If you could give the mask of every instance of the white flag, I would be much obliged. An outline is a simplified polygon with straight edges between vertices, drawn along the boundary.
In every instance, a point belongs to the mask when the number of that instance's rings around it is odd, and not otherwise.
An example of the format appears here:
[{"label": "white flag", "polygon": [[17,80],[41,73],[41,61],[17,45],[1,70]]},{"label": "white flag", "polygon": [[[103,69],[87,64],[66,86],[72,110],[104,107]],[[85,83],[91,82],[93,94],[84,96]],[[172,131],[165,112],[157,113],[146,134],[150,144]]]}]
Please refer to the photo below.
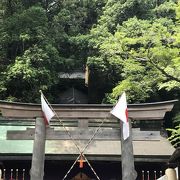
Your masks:
[{"label": "white flag", "polygon": [[125,92],[124,92],[119,99],[117,103],[110,113],[112,114],[123,122],[123,139],[126,140],[129,136],[129,129],[128,114],[127,105],[126,96]]},{"label": "white flag", "polygon": [[168,180],[167,176],[165,175],[161,177],[156,180]]},{"label": "white flag", "polygon": [[126,140],[129,136],[129,122],[125,122],[127,123],[123,123],[123,139]]},{"label": "white flag", "polygon": [[41,95],[41,106],[44,119],[46,124],[48,125],[50,120],[51,120],[51,118],[55,115],[51,108],[50,108],[44,98],[42,92]]}]

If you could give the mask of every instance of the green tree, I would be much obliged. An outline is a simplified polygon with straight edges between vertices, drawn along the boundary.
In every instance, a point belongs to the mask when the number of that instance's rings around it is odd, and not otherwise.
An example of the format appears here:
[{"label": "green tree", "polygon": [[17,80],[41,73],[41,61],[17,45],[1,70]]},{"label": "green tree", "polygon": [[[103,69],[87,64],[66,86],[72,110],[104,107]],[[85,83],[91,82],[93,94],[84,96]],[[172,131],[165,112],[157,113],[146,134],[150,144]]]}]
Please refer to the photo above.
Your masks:
[{"label": "green tree", "polygon": [[53,16],[53,20],[51,26],[53,27],[51,31],[55,39],[56,45],[57,43],[57,48],[60,53],[60,55],[64,58],[65,70],[79,69],[83,69],[86,63],[86,60],[89,52],[88,45],[89,38],[87,34],[88,34],[91,28],[96,21],[98,16],[101,14],[101,10],[105,2],[104,0],[91,1],[87,0],[81,1],[72,0],[68,1],[60,1],[59,4],[58,13]]},{"label": "green tree", "polygon": [[[2,9],[0,32],[0,67],[1,73],[0,80],[0,98],[6,99],[23,100],[24,94],[17,94],[11,91],[15,85],[15,81],[18,85],[15,89],[33,97],[28,101],[35,101],[37,94],[39,88],[49,90],[54,86],[50,82],[58,85],[62,83],[58,80],[58,72],[63,71],[70,71],[76,69],[83,69],[87,61],[87,63],[90,69],[92,81],[94,81],[93,92],[99,92],[97,102],[101,102],[105,92],[107,95],[103,102],[114,102],[122,91],[127,90],[129,94],[129,101],[134,102],[142,102],[152,100],[153,96],[160,97],[161,94],[174,93],[173,97],[178,97],[179,81],[179,22],[179,4],[174,0],[169,1],[165,0],[130,0],[126,1],[122,0],[86,0],[78,1],[74,0],[66,1],[60,0],[56,1],[50,0],[22,0],[24,1],[17,0],[13,1],[7,0],[0,1],[0,9]],[[31,85],[35,91],[34,95],[31,94],[31,88],[25,88],[25,84],[29,87]],[[42,74],[47,80],[47,84],[42,78]],[[43,82],[38,84],[35,80]],[[45,65],[43,70],[41,63]],[[21,90],[21,84],[24,84]],[[26,68],[25,72],[21,71]],[[37,56],[37,60],[33,59]],[[36,70],[40,68],[39,72]],[[51,71],[53,75],[50,75]]]},{"label": "green tree", "polygon": [[[121,26],[117,24],[115,33],[110,33],[108,28],[104,27],[101,31],[97,28],[101,25],[91,31],[93,39],[93,46],[96,51],[97,56],[89,57],[88,61],[89,67],[96,68],[104,79],[103,72],[107,76],[113,71],[113,78],[108,80],[112,82],[110,87],[115,86],[111,94],[108,94],[104,102],[114,102],[117,97],[125,90],[129,92],[129,101],[134,102],[142,102],[147,100],[150,98],[159,96],[160,90],[166,88],[167,91],[172,90],[176,92],[175,95],[178,96],[179,82],[179,61],[179,25],[174,17],[169,16],[167,11],[167,18],[154,19],[155,15],[151,14],[151,18],[147,17],[147,20],[143,20],[136,17],[130,18],[126,21],[121,22]],[[159,11],[167,2],[155,6],[156,11],[150,8],[154,6],[153,2],[149,9],[151,13]],[[174,12],[178,4],[171,2],[174,6],[170,8]],[[137,2],[134,2],[134,7]]]},{"label": "green tree", "polygon": [[14,14],[4,19],[1,36],[1,59],[2,63],[1,68],[1,83],[0,85],[1,99],[5,99],[13,101],[37,102],[39,98],[39,89],[46,90],[52,86],[57,83],[58,77],[57,72],[62,68],[57,68],[62,66],[62,59],[60,59],[59,54],[57,50],[54,45],[53,39],[51,39],[48,33],[48,21],[47,16],[45,11],[42,7],[38,6],[33,6],[29,8],[18,13],[14,13]]},{"label": "green tree", "polygon": [[[88,1],[90,0],[77,1],[73,0],[69,1],[59,1],[47,0],[43,1],[39,0],[22,0],[24,1],[17,0],[13,1],[7,0],[3,0],[0,5],[3,11],[2,20],[0,28],[0,97],[2,99],[16,101],[37,102],[38,90],[41,89],[48,91],[52,88],[56,91],[56,85],[59,87],[58,71],[70,71],[77,68],[84,68],[89,51],[88,46],[88,34],[91,27],[97,20],[106,1],[98,0]],[[34,92],[31,92],[33,88]],[[25,99],[24,97],[29,97]]]},{"label": "green tree", "polygon": [[[174,89],[178,90],[180,85],[179,72],[179,47],[177,46],[178,42],[176,37],[179,31],[175,24],[171,20],[165,19],[160,19],[153,22],[146,21],[133,18],[124,23],[115,34],[112,41],[115,42],[110,51],[108,51],[109,47],[105,45],[107,44],[102,45],[103,51],[107,53],[110,52],[116,53],[108,55],[117,59],[119,56],[119,61],[123,65],[122,72],[122,76],[124,80],[119,82],[118,86],[114,88],[112,95],[116,98],[122,91],[127,90],[129,93],[130,101],[144,101],[148,98],[155,94],[161,89],[165,87],[168,90]],[[113,58],[110,58],[111,61],[114,61]]]},{"label": "green tree", "polygon": [[174,128],[169,128],[166,130],[170,132],[170,135],[168,139],[173,145],[175,147],[179,147],[180,145],[180,113],[177,113],[174,119],[173,120],[174,124]]},{"label": "green tree", "polygon": [[[5,80],[4,82],[4,86],[6,91],[7,100],[25,102],[37,102],[39,98],[39,90],[44,90],[45,92],[48,88],[57,83],[57,78],[58,76],[56,71],[54,70],[57,63],[52,61],[52,56],[49,55],[56,54],[57,54],[56,49],[55,49],[49,45],[44,50],[39,47],[35,45],[35,46],[26,50],[23,56],[19,57],[16,58],[15,63],[8,66],[7,71],[3,73],[3,76]],[[50,51],[50,53],[46,52]]]}]

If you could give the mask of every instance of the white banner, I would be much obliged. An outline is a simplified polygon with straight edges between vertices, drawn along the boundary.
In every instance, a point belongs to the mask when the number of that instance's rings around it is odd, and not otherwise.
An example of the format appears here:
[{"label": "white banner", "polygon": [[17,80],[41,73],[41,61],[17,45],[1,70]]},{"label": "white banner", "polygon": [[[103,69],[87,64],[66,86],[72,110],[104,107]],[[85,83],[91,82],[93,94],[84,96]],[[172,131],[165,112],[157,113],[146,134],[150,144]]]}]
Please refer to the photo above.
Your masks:
[{"label": "white banner", "polygon": [[167,176],[165,175],[161,177],[156,180],[167,180]]}]

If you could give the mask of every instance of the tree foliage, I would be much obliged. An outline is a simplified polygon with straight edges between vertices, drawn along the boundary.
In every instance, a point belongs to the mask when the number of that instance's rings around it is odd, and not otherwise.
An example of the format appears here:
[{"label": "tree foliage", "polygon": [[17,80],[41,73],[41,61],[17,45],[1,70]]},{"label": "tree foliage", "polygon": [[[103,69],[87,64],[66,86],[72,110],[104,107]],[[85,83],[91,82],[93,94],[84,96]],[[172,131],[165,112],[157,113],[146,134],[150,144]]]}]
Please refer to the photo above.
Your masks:
[{"label": "tree foliage", "polygon": [[92,86],[90,90],[98,96],[91,100],[95,102],[113,103],[123,91],[127,91],[129,102],[143,102],[165,100],[169,98],[179,98],[180,76],[180,61],[179,57],[180,37],[180,4],[174,0],[126,0],[79,0],[81,1],[72,0],[67,1],[59,0],[55,1],[51,0],[40,1],[42,0],[2,0],[0,4],[0,99],[15,101],[32,102],[39,102],[39,89],[41,89],[52,95],[52,88],[56,92],[60,91],[58,88],[62,83],[57,74],[62,71],[68,72],[77,69],[83,69],[87,64],[89,67]]},{"label": "tree foliage", "polygon": [[[105,74],[106,77],[110,75],[113,71],[113,77],[108,80],[113,82],[111,85],[112,92],[107,94],[103,102],[114,102],[123,91],[127,91],[130,102],[142,102],[154,99],[159,100],[161,99],[161,92],[165,89],[168,94],[169,91],[176,92],[174,97],[178,98],[179,94],[178,91],[180,86],[179,71],[180,64],[179,53],[179,29],[178,12],[176,13],[179,5],[172,1],[166,2],[162,2],[158,4],[152,1],[151,3],[145,1],[142,3],[138,12],[135,9],[140,1],[111,1],[110,7],[106,7],[106,9],[110,14],[109,10],[117,6],[120,7],[128,4],[132,14],[128,14],[126,18],[121,21],[119,18],[115,19],[106,13],[101,18],[98,25],[93,29],[91,30],[93,47],[96,51],[96,56],[88,57],[88,63],[90,67],[98,69],[101,74]],[[111,25],[115,25],[112,27],[108,26],[108,21]],[[148,7],[145,12],[144,7]],[[102,23],[102,21],[107,21],[107,23]],[[167,4],[171,4],[171,6],[167,6]],[[118,77],[115,80],[114,77]]]},{"label": "tree foliage", "polygon": [[166,130],[170,132],[170,135],[168,139],[173,145],[175,147],[179,147],[180,145],[180,113],[177,113],[177,114],[173,120],[174,124],[174,127],[176,128],[169,128]]}]

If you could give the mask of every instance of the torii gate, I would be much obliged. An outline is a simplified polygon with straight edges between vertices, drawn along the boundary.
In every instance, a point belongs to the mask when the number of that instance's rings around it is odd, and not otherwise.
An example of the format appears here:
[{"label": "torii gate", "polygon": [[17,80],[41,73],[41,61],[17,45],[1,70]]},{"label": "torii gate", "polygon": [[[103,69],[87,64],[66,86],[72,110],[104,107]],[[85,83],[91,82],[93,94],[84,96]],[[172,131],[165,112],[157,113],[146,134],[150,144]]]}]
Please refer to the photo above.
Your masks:
[{"label": "torii gate", "polygon": [[[30,136],[34,130],[28,130],[24,132],[24,134],[16,132],[9,132],[8,138],[13,139],[25,139],[23,138],[29,139],[34,138],[34,145],[32,161],[31,176],[31,180],[39,180],[43,179],[44,171],[45,143],[45,139],[68,139],[65,133],[61,132],[55,131],[51,129],[46,130],[46,128],[43,119],[42,120],[41,106],[37,104],[15,103],[0,101],[0,109],[4,117],[17,118],[25,118],[29,119],[36,118],[36,123],[35,136]],[[65,119],[71,118],[72,119],[78,119],[78,128],[87,128],[89,119],[101,119],[106,118],[112,108],[112,105],[89,105],[52,105],[54,109],[60,118]],[[171,101],[166,101],[164,102],[152,103],[134,104],[128,105],[129,118],[132,120],[158,120],[163,118],[166,112],[171,111],[176,100]],[[120,133],[115,129],[110,131],[108,130],[104,130],[95,138],[104,139],[120,139]],[[122,166],[124,169],[127,165],[132,164],[132,159],[128,159],[127,149],[128,143],[126,140],[122,146],[122,152],[125,156],[122,157]],[[78,131],[73,131],[70,133],[74,134],[76,139],[77,139],[81,136],[83,131],[82,130]],[[88,139],[92,135],[92,131],[90,130],[85,132],[83,136],[84,139]],[[139,135],[134,134],[132,138],[145,138],[143,137],[138,137]],[[113,117],[108,115],[108,120],[112,121]],[[122,170],[126,173],[132,173],[126,171],[126,169]],[[26,133],[29,131],[29,134]],[[56,119],[53,120],[56,121]]]}]

